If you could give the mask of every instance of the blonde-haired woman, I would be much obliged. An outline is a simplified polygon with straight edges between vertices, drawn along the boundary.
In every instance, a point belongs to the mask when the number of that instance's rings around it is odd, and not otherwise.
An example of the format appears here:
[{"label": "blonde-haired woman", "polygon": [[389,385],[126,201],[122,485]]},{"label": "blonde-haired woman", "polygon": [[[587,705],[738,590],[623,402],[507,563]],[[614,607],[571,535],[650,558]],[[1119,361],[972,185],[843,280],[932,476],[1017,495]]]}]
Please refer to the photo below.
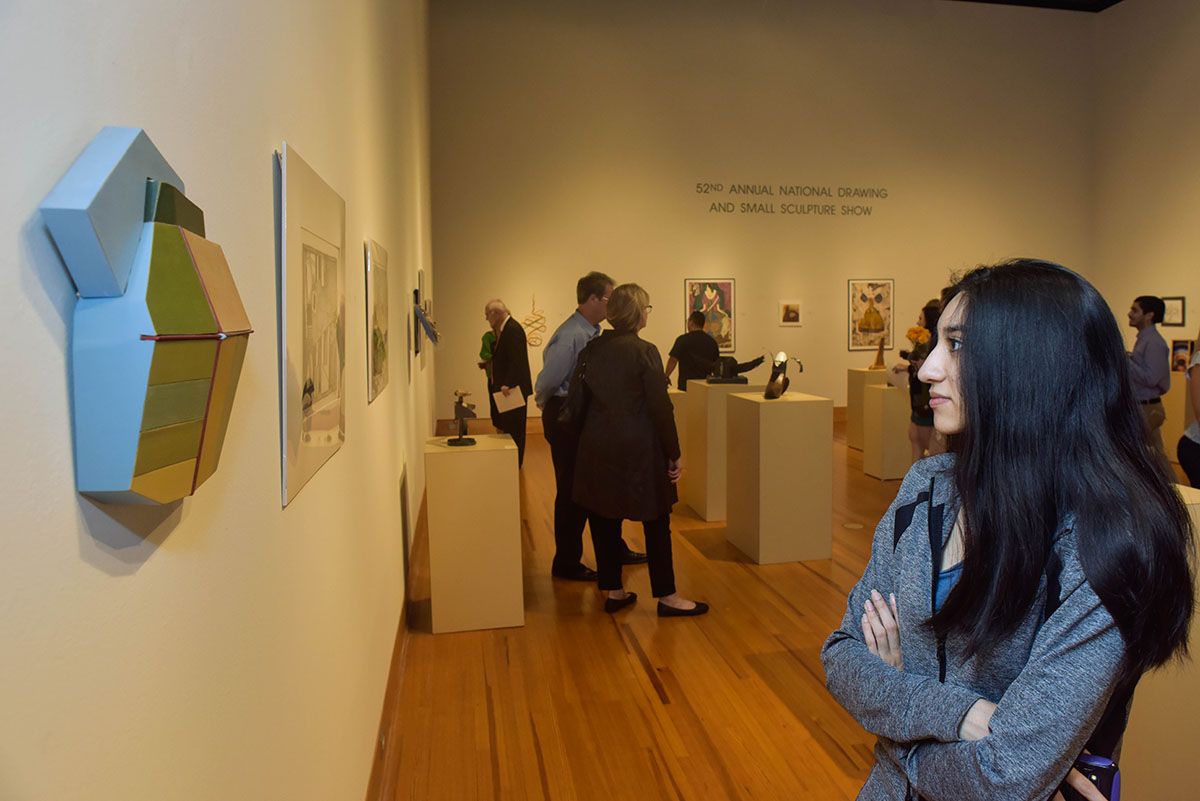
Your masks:
[{"label": "blonde-haired woman", "polygon": [[[659,352],[654,345],[638,337],[652,309],[647,292],[635,283],[615,287],[608,300],[607,317],[613,327],[591,341],[581,353],[569,393],[586,393],[586,411],[581,430],[573,495],[574,501],[588,510],[596,556],[599,588],[606,593],[605,609],[609,614],[632,604],[638,596],[623,589],[621,525],[626,518],[643,522],[652,592],[659,600],[657,614],[662,617],[701,615],[708,610],[707,604],[691,601],[676,594],[670,538],[670,510],[677,498],[675,483],[681,474],[679,443]],[[569,398],[567,406],[582,405]]]}]

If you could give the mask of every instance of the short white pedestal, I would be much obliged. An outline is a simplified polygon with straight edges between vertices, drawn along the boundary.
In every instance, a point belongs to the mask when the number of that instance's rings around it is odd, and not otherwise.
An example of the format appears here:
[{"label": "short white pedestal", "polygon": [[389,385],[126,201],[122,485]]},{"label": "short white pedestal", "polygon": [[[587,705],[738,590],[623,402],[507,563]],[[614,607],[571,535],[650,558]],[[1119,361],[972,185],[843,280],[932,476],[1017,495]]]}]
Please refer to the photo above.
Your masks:
[{"label": "short white pedestal", "polygon": [[[1185,662],[1172,662],[1163,668],[1144,675],[1137,686],[1119,762],[1122,775],[1122,799],[1180,799],[1194,797],[1195,783],[1189,770],[1164,769],[1173,765],[1187,766],[1195,759],[1195,744],[1200,738],[1200,667],[1194,656]],[[1179,485],[1180,493],[1191,514],[1194,526],[1200,531],[1200,490]],[[1189,637],[1193,648],[1200,642],[1200,615],[1193,615]]]},{"label": "short white pedestal", "polygon": [[847,446],[859,450],[863,450],[863,416],[864,390],[868,385],[887,384],[887,370],[877,370],[853,368],[847,370],[847,397],[846,434]]},{"label": "short white pedestal", "polygon": [[906,391],[884,384],[865,386],[863,414],[863,472],[879,479],[902,479],[912,464],[912,451],[907,432],[911,413],[910,397]]},{"label": "short white pedestal", "polygon": [[1166,455],[1169,462],[1178,463],[1177,445],[1184,431],[1193,418],[1191,412],[1186,373],[1173,371],[1170,375],[1170,388],[1162,398],[1163,408],[1167,418],[1160,430]]},{"label": "short white pedestal", "polygon": [[[681,460],[684,465],[688,464],[686,427],[687,420],[686,401],[689,395],[685,392],[671,386],[668,390],[668,394],[673,406],[675,423],[681,451]],[[687,481],[687,470],[676,484],[678,494],[681,499],[685,497]]]},{"label": "short white pedestal", "polygon": [[524,616],[517,449],[509,435],[475,435],[475,447],[447,447],[445,438],[427,440],[425,450],[429,543],[432,631],[436,633],[523,626]]},{"label": "short white pedestal", "polygon": [[726,520],[726,401],[729,395],[737,393],[763,393],[766,384],[709,384],[704,380],[689,381],[687,392],[689,397],[685,405],[687,413],[688,462],[683,465],[689,475],[681,499],[705,521]]},{"label": "short white pedestal", "polygon": [[832,450],[832,399],[791,392],[775,400],[765,400],[761,394],[731,394],[727,400],[728,476],[727,540],[759,564],[831,558],[833,461]]}]

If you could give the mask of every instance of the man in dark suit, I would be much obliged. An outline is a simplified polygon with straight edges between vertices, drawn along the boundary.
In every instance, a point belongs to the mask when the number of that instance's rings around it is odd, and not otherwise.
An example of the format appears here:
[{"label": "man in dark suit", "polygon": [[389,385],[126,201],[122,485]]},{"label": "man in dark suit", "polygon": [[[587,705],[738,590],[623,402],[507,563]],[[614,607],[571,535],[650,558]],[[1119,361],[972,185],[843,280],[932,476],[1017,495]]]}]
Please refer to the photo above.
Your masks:
[{"label": "man in dark suit", "polygon": [[[501,300],[495,299],[485,305],[485,316],[494,331],[498,331],[498,339],[494,348],[489,393],[501,392],[507,398],[518,392],[524,400],[532,394],[532,384],[525,333],[521,325],[511,317],[507,308]],[[525,450],[527,414],[527,407],[523,404],[517,408],[497,414],[494,419],[499,429],[512,437],[518,448],[519,467],[522,463]]]}]

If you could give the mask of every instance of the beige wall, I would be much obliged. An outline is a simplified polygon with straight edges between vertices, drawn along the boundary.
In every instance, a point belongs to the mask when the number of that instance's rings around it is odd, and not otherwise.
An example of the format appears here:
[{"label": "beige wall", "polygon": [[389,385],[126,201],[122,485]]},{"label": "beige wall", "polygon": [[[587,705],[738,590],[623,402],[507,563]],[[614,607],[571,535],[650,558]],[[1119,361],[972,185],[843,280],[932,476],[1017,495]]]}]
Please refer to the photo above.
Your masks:
[{"label": "beige wall", "polygon": [[[897,338],[914,322],[921,304],[940,290],[951,270],[1015,255],[1037,255],[1089,271],[1094,15],[929,0],[830,0],[793,3],[647,2],[566,3],[549,0],[446,0],[431,7],[430,42],[433,236],[441,294],[436,306],[446,341],[438,350],[437,413],[448,417],[452,389],[484,390],[476,363],[484,301],[498,294],[522,319],[535,292],[552,330],[574,307],[573,281],[593,267],[647,287],[655,307],[646,335],[665,353],[683,328],[683,278],[732,277],[738,281],[737,354],[741,360],[781,348],[803,359],[806,369],[794,388],[845,403],[845,369],[870,364],[873,353],[847,351],[847,279],[884,277],[896,279]],[[869,218],[711,214],[710,202],[741,198],[697,196],[696,182],[887,187]],[[804,327],[780,328],[772,322],[778,299],[801,298]],[[535,375],[541,350],[530,351]]]},{"label": "beige wall", "polygon": [[[69,3],[11,0],[0,11],[0,94],[6,122],[0,129],[4,187],[0,195],[0,306],[7,333],[0,364],[5,442],[0,470],[4,525],[0,543],[0,798],[16,801],[278,799],[322,801],[363,798],[404,586],[398,481],[406,463],[414,511],[423,491],[422,441],[430,432],[431,361],[408,377],[401,355],[385,392],[367,407],[361,241],[374,237],[391,253],[393,354],[405,353],[405,302],[419,267],[429,266],[426,23],[422,0],[350,0],[340,3],[239,2]],[[67,356],[74,298],[72,285],[38,216],[37,205],[99,129],[105,124],[144,126],[205,212],[209,236],[224,248],[254,328],[219,469],[194,497],[164,509],[101,508],[74,493]],[[286,139],[347,202],[347,442],[286,510],[281,511],[271,153]]]},{"label": "beige wall", "polygon": [[[1200,326],[1200,226],[1196,222],[1200,201],[1200,105],[1193,101],[1200,78],[1200,50],[1195,45],[1200,32],[1200,6],[1188,0],[1127,0],[1100,15],[1098,50],[1104,54],[1097,90],[1096,250],[1095,281],[1123,324],[1132,298],[1144,294],[1187,297],[1187,325],[1159,329],[1166,339],[1194,339]],[[1131,347],[1136,331],[1126,328]],[[1173,455],[1176,442],[1168,442],[1168,449]]]}]

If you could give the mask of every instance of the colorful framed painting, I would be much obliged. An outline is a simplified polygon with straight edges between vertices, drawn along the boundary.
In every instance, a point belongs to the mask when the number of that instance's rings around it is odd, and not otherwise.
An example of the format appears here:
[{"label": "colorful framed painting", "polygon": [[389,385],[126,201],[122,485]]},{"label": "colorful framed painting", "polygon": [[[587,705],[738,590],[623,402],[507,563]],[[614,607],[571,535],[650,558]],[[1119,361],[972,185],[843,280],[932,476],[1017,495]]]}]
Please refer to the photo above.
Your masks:
[{"label": "colorful framed painting", "polygon": [[345,201],[285,142],[277,157],[279,185],[278,275],[279,291],[282,502],[286,507],[319,469],[340,448],[345,438],[345,391],[344,382],[345,324]]},{"label": "colorful framed painting", "polygon": [[780,300],[778,304],[777,321],[777,325],[781,327],[802,327],[802,308],[800,300]]},{"label": "colorful framed painting", "polygon": [[699,311],[705,315],[704,331],[715,339],[721,353],[732,353],[735,349],[736,322],[735,311],[735,280],[731,278],[717,279],[685,279],[685,299],[684,330],[687,330],[687,321],[692,312]]},{"label": "colorful framed painting", "polygon": [[387,267],[387,252],[379,243],[368,239],[364,244],[366,295],[368,403],[372,402],[387,385],[389,378],[388,359],[389,309]]},{"label": "colorful framed painting", "polygon": [[1164,317],[1160,324],[1166,327],[1182,327],[1186,325],[1185,308],[1185,297],[1161,297],[1165,307]]},{"label": "colorful framed painting", "polygon": [[891,348],[893,340],[893,309],[894,279],[849,279],[848,284],[848,350],[877,350],[882,339],[885,349]]},{"label": "colorful framed painting", "polygon": [[1194,352],[1195,341],[1191,340],[1172,340],[1171,345],[1171,370],[1177,372],[1186,372]]}]

